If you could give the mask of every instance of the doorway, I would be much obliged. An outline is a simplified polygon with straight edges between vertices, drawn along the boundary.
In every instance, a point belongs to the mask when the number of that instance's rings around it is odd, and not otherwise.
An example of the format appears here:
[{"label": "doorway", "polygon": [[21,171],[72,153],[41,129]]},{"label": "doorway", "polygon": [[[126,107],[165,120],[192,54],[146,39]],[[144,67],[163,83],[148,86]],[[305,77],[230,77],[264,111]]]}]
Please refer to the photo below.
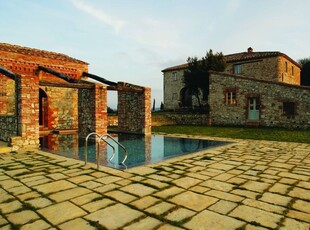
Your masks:
[{"label": "doorway", "polygon": [[251,97],[249,98],[248,99],[248,118],[249,120],[253,120],[255,121],[259,120],[260,114],[260,105],[259,98],[257,97]]},{"label": "doorway", "polygon": [[40,130],[48,129],[48,97],[45,91],[40,88],[39,91],[39,122]]}]

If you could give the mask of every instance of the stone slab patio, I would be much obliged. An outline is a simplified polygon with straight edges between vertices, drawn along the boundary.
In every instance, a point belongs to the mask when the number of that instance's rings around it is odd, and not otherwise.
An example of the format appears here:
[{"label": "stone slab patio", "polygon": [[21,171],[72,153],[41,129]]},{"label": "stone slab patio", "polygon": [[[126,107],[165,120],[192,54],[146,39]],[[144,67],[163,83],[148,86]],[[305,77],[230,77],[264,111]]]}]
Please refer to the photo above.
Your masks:
[{"label": "stone slab patio", "polygon": [[124,172],[104,167],[97,170],[95,165],[89,164],[85,166],[83,162],[58,156],[38,150],[32,150],[0,153],[0,229],[141,229],[277,229],[310,229],[310,144],[244,140],[237,140],[231,144],[141,167],[129,169]]}]

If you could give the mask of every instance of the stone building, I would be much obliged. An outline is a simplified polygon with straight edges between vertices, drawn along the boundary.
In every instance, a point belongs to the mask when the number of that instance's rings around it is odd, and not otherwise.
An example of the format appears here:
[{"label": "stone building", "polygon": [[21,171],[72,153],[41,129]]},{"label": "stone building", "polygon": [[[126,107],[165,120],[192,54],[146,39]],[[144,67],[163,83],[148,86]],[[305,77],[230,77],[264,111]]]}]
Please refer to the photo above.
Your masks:
[{"label": "stone building", "polygon": [[[209,88],[208,103],[210,110],[209,115],[213,124],[222,125],[237,125],[268,126],[298,128],[310,128],[310,87],[300,86],[300,72],[301,66],[285,54],[278,52],[254,52],[252,48],[248,48],[247,52],[238,53],[224,56],[227,66],[224,72],[220,73],[214,72],[210,72],[209,83]],[[164,101],[165,109],[175,109],[180,106],[194,106],[195,104],[187,90],[183,82],[183,78],[184,72],[187,68],[187,64],[171,67],[162,70],[164,77]]]},{"label": "stone building", "polygon": [[[128,83],[109,81],[92,74],[88,73],[88,63],[63,54],[4,43],[0,43],[0,140],[8,143],[15,148],[36,147],[40,145],[39,139],[43,134],[52,132],[56,133],[75,132],[84,137],[91,132],[96,132],[100,134],[107,133],[107,90],[118,90],[120,116],[123,118],[119,121],[121,131],[144,133],[151,133],[151,119],[150,114],[151,108],[150,88],[132,85]],[[96,83],[88,81],[89,77],[101,82]],[[129,102],[132,106],[128,107]]]}]

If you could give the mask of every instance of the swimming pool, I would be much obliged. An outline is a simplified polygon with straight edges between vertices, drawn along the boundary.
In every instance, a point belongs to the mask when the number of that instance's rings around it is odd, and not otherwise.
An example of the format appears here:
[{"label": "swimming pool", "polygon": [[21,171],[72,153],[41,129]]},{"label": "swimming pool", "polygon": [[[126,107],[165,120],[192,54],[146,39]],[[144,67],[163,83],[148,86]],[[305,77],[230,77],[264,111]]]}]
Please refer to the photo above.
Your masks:
[{"label": "swimming pool", "polygon": [[[126,168],[158,162],[170,158],[196,152],[221,145],[227,144],[230,142],[217,141],[201,139],[185,138],[172,137],[160,135],[148,135],[150,136],[127,134],[118,134],[114,138],[126,148],[128,152],[128,157],[125,162]],[[80,138],[76,135],[72,134],[49,134],[41,138],[41,145],[42,149],[55,154],[80,160],[84,160],[85,138]],[[114,144],[111,140],[107,139],[109,143],[115,147],[116,154],[111,163],[109,160],[113,153],[113,149],[102,141],[99,148],[99,164],[102,165],[118,169],[124,169],[124,167],[121,163],[125,157],[125,153],[122,148]],[[94,140],[89,140],[88,143],[87,152],[88,162],[96,163],[96,151],[98,147]]]}]

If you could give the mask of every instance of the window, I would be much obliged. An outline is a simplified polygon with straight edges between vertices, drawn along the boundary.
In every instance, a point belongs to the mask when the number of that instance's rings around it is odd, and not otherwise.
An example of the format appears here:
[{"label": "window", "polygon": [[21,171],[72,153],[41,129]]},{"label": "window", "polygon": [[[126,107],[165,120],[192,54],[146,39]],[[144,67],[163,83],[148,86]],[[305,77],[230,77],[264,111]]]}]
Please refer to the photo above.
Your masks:
[{"label": "window", "polygon": [[236,92],[227,92],[226,95],[226,105],[236,105]]},{"label": "window", "polygon": [[172,74],[173,78],[174,81],[178,80],[177,72],[173,72]]},{"label": "window", "polygon": [[292,76],[294,76],[294,66],[292,66]]},{"label": "window", "polygon": [[283,115],[288,117],[289,118],[294,118],[295,113],[296,109],[295,107],[296,107],[294,102],[283,102]]},{"label": "window", "polygon": [[288,72],[288,64],[289,63],[285,62],[285,72]]},{"label": "window", "polygon": [[242,72],[242,68],[241,64],[238,64],[234,65],[234,73],[237,74],[241,74]]}]

